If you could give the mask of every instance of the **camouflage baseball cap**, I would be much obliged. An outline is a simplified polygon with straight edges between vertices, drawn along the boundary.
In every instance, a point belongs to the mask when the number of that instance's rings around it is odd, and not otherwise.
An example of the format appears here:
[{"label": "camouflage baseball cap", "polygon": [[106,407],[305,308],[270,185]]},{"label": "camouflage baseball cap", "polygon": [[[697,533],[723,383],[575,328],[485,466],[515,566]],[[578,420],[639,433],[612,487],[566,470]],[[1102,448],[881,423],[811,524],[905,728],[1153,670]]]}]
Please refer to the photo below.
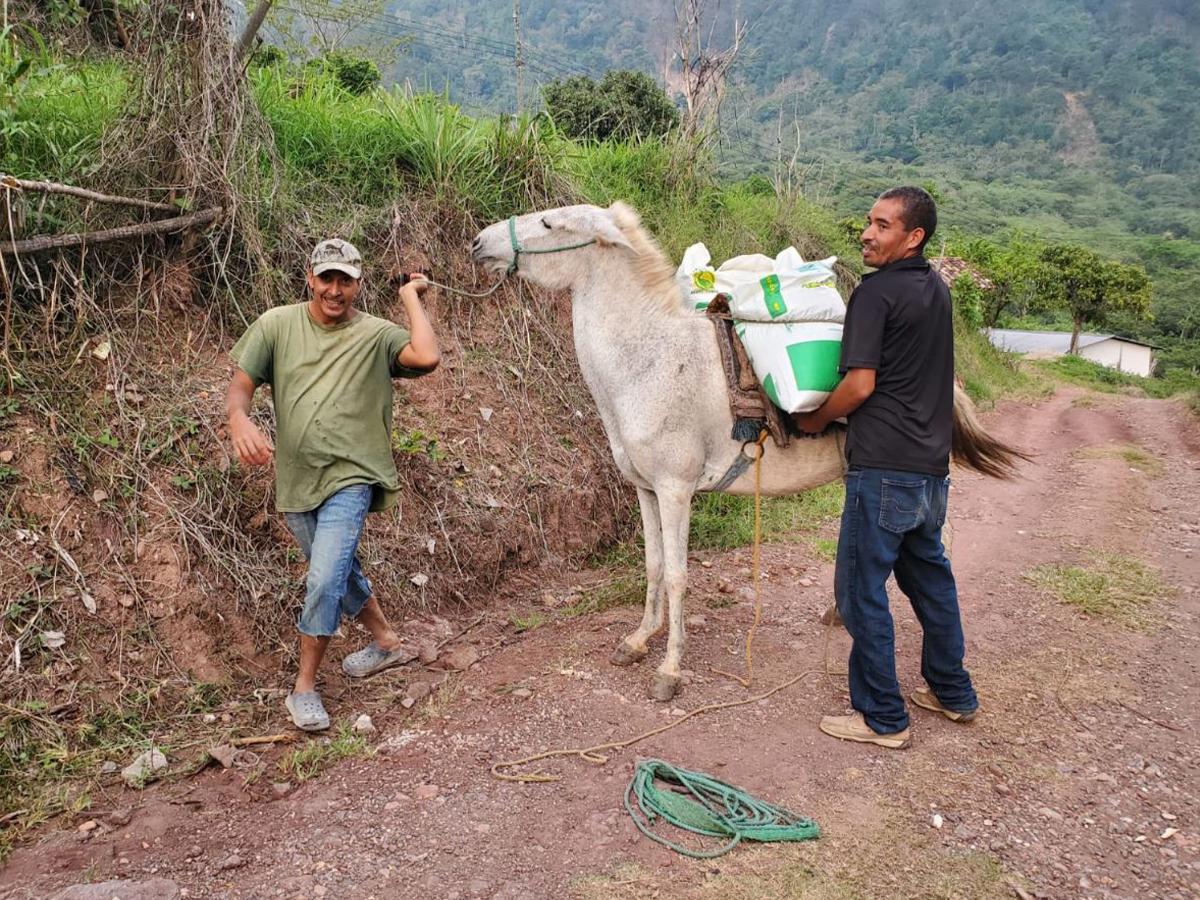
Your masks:
[{"label": "camouflage baseball cap", "polygon": [[330,270],[338,270],[355,279],[361,278],[362,268],[362,259],[358,250],[349,242],[336,238],[322,241],[316,245],[311,256],[311,265],[313,274],[317,275]]}]

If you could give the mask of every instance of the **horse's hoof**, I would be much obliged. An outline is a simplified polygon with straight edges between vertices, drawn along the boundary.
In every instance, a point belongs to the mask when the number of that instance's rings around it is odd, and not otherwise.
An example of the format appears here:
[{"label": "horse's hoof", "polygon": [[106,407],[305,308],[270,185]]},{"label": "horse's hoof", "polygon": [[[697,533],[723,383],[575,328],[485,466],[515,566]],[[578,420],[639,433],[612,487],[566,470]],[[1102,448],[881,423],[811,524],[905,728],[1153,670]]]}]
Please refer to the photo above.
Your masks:
[{"label": "horse's hoof", "polygon": [[667,702],[673,699],[677,693],[681,682],[680,676],[669,676],[656,672],[652,679],[649,693],[652,700],[660,702]]},{"label": "horse's hoof", "polygon": [[623,640],[613,652],[610,658],[610,663],[615,666],[624,667],[640,661],[647,655],[648,649],[636,650]]},{"label": "horse's hoof", "polygon": [[836,604],[831,604],[821,616],[821,622],[823,625],[837,627],[844,627],[844,623],[837,609]]}]

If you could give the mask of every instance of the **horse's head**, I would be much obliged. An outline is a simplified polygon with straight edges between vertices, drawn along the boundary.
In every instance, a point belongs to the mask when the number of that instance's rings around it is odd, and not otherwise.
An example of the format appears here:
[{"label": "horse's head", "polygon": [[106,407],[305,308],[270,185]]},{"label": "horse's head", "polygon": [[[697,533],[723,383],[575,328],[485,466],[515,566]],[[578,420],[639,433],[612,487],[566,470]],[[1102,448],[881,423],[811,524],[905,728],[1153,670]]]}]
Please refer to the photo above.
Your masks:
[{"label": "horse's head", "polygon": [[586,204],[563,207],[518,216],[490,225],[479,233],[473,244],[473,259],[496,272],[517,273],[531,282],[552,289],[573,288],[582,278],[592,275],[603,262],[602,254],[617,252],[629,254],[633,249],[627,229],[638,225],[637,214],[623,203],[615,203],[608,209]]}]

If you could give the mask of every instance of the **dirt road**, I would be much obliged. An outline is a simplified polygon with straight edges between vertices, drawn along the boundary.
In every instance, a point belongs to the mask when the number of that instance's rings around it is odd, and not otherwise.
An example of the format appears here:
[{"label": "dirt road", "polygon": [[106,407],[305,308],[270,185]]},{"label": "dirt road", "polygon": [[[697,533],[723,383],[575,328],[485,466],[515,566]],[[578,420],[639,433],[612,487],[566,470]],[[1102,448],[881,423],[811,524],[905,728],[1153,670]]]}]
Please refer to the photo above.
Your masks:
[{"label": "dirt road", "polygon": [[[775,545],[766,550],[765,621],[755,642],[758,685],[766,687],[804,670],[819,673],[767,701],[695,719],[596,766],[575,759],[547,766],[565,777],[558,784],[501,784],[487,773],[491,761],[557,746],[587,745],[637,734],[704,703],[746,695],[710,669],[737,666],[751,603],[718,591],[721,582],[741,583],[750,552],[700,555],[693,561],[687,665],[695,672],[676,703],[663,707],[644,698],[652,661],[627,670],[609,667],[607,654],[641,614],[632,606],[514,634],[506,608],[471,633],[484,659],[446,684],[430,703],[407,712],[397,704],[376,715],[375,755],[351,760],[277,798],[270,768],[254,781],[238,770],[216,771],[148,789],[93,797],[93,810],[13,855],[0,875],[0,897],[50,897],[66,885],[119,879],[156,885],[137,895],[127,886],[97,896],[182,896],[391,898],[398,897],[1200,897],[1200,651],[1200,428],[1181,406],[1168,402],[1062,392],[1036,406],[1006,406],[987,417],[990,429],[1039,454],[1012,485],[957,474],[952,494],[953,556],[963,601],[969,659],[984,711],[974,724],[962,727],[915,709],[913,748],[899,752],[835,742],[817,732],[820,715],[844,709],[843,679],[821,673],[825,635],[817,617],[829,600],[833,568],[802,545]],[[824,836],[812,844],[743,848],[712,862],[683,859],[640,838],[622,808],[623,793],[637,756],[656,756],[711,773],[820,821]],[[1036,588],[1025,576],[1040,565],[1132,572],[1131,559],[1149,568],[1138,576],[1155,596],[1143,629],[1083,613]],[[919,686],[919,627],[903,599],[895,604],[900,675],[906,690]],[[363,695],[330,674],[336,717],[352,722]],[[842,669],[848,638],[831,634],[831,664]],[[534,586],[518,611],[571,580]],[[85,835],[75,829],[91,816],[100,824]],[[379,676],[400,686],[406,673]]]}]

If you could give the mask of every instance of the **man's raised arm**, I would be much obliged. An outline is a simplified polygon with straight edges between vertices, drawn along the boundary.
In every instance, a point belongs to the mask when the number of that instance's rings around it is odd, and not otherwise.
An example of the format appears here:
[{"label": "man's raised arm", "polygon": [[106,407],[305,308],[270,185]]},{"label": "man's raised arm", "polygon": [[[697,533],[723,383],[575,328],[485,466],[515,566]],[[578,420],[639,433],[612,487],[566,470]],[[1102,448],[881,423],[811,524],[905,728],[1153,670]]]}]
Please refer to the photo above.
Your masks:
[{"label": "man's raised arm", "polygon": [[437,340],[420,300],[420,296],[429,286],[423,275],[415,274],[399,291],[400,298],[403,302],[409,321],[410,342],[398,354],[398,363],[405,368],[430,371],[436,368],[440,362],[440,351]]}]

